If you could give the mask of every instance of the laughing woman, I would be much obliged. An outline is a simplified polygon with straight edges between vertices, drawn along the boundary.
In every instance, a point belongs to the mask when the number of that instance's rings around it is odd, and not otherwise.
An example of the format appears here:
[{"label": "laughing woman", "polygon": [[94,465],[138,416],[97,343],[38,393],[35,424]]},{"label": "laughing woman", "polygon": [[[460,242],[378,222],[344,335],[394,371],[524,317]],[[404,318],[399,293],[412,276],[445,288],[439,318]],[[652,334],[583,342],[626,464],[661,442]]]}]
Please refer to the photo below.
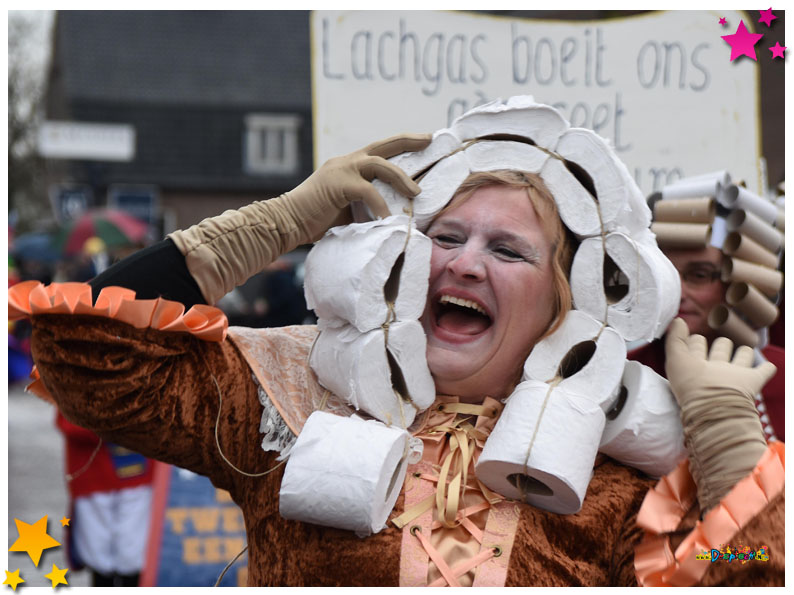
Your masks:
[{"label": "laughing woman", "polygon": [[[681,408],[690,461],[661,482],[603,456],[598,459],[580,512],[568,515],[549,512],[492,492],[474,477],[474,461],[521,376],[523,364],[537,342],[557,329],[572,306],[568,278],[576,240],[561,221],[554,198],[537,175],[512,170],[470,175],[425,231],[432,244],[427,306],[421,320],[427,339],[427,361],[438,397],[409,430],[424,441],[424,458],[410,467],[393,511],[386,529],[363,539],[351,532],[282,518],[279,513],[279,489],[284,469],[277,464],[278,451],[293,440],[278,412],[303,407],[308,415],[324,393],[307,361],[317,330],[314,326],[261,330],[255,339],[218,340],[225,334],[212,326],[211,304],[283,253],[320,237],[330,226],[350,222],[349,204],[360,199],[378,216],[390,214],[370,181],[376,176],[407,197],[420,193],[415,181],[386,159],[403,152],[424,149],[428,136],[402,136],[374,144],[351,155],[330,160],[294,191],[201,222],[119,263],[85,287],[24,288],[10,297],[16,313],[30,313],[34,328],[32,348],[40,379],[39,390],[49,394],[67,418],[107,439],[149,456],[208,476],[217,487],[228,490],[244,514],[249,548],[248,581],[251,586],[375,586],[422,585],[501,586],[677,584],[730,585],[783,584],[783,497],[776,453],[747,416],[724,421],[707,402],[738,412],[773,372],[767,367],[751,368],[743,350],[729,363],[729,352],[706,355],[701,342],[678,324],[671,333],[668,377]],[[414,506],[436,492],[440,467],[461,431],[470,436],[475,447],[463,506],[453,509],[453,523],[441,522],[448,501],[417,513]],[[716,536],[732,543],[768,547],[769,561],[744,564],[710,564],[694,558]],[[740,519],[728,514],[738,488],[747,505]],[[136,301],[116,290],[99,293],[112,285],[135,290]],[[197,308],[183,316],[166,299]]]}]

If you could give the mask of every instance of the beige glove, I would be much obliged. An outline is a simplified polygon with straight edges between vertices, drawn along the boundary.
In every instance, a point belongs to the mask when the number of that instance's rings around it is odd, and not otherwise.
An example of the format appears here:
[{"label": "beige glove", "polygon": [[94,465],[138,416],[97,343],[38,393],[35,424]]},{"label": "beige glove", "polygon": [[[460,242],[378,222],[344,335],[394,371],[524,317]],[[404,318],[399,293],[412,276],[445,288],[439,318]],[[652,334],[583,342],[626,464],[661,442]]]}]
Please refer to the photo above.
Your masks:
[{"label": "beige glove", "polygon": [[753,350],[746,346],[739,347],[731,362],[733,343],[725,337],[719,337],[713,343],[707,357],[707,343],[702,335],[689,335],[686,323],[677,317],[666,333],[666,376],[681,408],[681,418],[690,459],[690,469],[698,489],[698,500],[704,513],[717,504],[735,484],[752,470],[766,449],[766,443],[758,413],[754,403],[754,397],[775,373],[776,367],[767,361],[753,369]]},{"label": "beige glove", "polygon": [[186,259],[186,263],[208,304],[214,304],[224,295],[263,269],[279,256],[302,244],[316,241],[330,227],[351,222],[349,203],[361,200],[380,218],[391,215],[385,202],[370,182],[374,177],[389,184],[404,196],[415,197],[421,189],[398,167],[385,160],[402,152],[422,150],[430,143],[431,134],[397,136],[371,144],[365,148],[345,156],[330,159],[295,189],[276,198],[252,203],[238,210],[229,210],[218,216],[206,219],[187,229],[168,234]]}]

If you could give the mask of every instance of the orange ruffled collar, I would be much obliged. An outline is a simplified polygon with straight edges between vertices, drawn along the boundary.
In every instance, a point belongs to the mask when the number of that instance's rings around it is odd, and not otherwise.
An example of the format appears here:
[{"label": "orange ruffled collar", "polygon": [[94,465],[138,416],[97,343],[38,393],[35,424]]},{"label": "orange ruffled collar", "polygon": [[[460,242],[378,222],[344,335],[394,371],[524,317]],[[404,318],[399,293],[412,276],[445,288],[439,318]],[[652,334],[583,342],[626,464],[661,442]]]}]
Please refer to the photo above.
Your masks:
[{"label": "orange ruffled collar", "polygon": [[696,486],[689,472],[689,460],[684,461],[647,493],[637,517],[637,524],[647,532],[635,551],[635,570],[639,584],[643,586],[690,586],[699,582],[709,567],[708,563],[695,557],[701,550],[709,550],[729,541],[783,489],[785,481],[785,452],[783,443],[772,441],[752,472],[736,484],[720,503],[706,514],[695,526],[673,553],[667,533],[675,530],[696,499]]},{"label": "orange ruffled collar", "polygon": [[[184,304],[161,298],[146,300],[137,300],[133,290],[115,286],[103,288],[97,298],[96,303],[92,305],[92,287],[86,283],[53,283],[47,286],[38,281],[25,281],[9,288],[8,299],[9,320],[16,320],[39,314],[62,314],[91,315],[114,319],[131,325],[136,328],[151,328],[162,331],[187,332],[203,340],[219,343],[225,339],[228,327],[228,321],[224,313],[217,307],[199,304],[192,306],[186,313]],[[39,378],[38,371],[34,368],[30,375],[35,381],[26,389],[50,401],[50,394]]]}]

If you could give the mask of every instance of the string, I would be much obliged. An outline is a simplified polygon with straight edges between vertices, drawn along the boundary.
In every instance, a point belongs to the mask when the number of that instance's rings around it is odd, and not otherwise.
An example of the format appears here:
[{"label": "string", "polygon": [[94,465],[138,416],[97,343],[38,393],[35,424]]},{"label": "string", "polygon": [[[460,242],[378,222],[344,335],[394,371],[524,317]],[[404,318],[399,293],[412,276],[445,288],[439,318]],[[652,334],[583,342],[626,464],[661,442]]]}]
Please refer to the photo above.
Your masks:
[{"label": "string", "polygon": [[228,460],[221,448],[219,438],[219,423],[222,407],[222,392],[218,382],[205,360],[205,364],[210,371],[210,376],[216,387],[219,397],[219,403],[218,412],[216,418],[214,433],[216,446],[221,457],[232,469],[241,474],[248,477],[262,477],[276,470],[286,462],[287,458],[286,458],[270,469],[260,473],[253,474],[241,470]]},{"label": "string", "polygon": [[[526,470],[527,468],[528,462],[539,428],[548,401],[553,390],[559,383],[562,379],[559,375],[550,382],[537,420],[533,432],[527,451],[523,465]],[[525,494],[521,495],[525,497]]]},{"label": "string", "polygon": [[77,471],[73,474],[66,474],[65,476],[66,480],[70,482],[83,474],[88,468],[94,460],[98,453],[103,443],[103,439],[99,437],[99,441],[94,450],[90,456],[87,462]]},{"label": "string", "polygon": [[213,587],[218,587],[221,581],[226,573],[229,569],[240,557],[248,548],[247,544],[226,566],[221,573]]}]

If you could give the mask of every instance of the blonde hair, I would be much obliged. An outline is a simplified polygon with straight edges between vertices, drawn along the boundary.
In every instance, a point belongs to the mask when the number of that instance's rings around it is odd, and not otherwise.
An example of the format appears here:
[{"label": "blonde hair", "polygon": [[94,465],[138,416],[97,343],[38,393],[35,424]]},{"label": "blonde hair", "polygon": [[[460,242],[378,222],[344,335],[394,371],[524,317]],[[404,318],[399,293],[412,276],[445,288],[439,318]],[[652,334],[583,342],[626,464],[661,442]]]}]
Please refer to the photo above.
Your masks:
[{"label": "blonde hair", "polygon": [[488,186],[502,186],[525,189],[546,235],[551,241],[552,284],[555,291],[555,306],[553,316],[549,326],[538,340],[549,335],[559,328],[568,311],[572,308],[572,296],[569,281],[570,268],[577,245],[576,237],[565,227],[560,218],[555,201],[541,178],[536,174],[514,170],[496,170],[492,171],[471,173],[458,188],[453,198],[437,216],[458,206],[473,195],[478,189]]}]

